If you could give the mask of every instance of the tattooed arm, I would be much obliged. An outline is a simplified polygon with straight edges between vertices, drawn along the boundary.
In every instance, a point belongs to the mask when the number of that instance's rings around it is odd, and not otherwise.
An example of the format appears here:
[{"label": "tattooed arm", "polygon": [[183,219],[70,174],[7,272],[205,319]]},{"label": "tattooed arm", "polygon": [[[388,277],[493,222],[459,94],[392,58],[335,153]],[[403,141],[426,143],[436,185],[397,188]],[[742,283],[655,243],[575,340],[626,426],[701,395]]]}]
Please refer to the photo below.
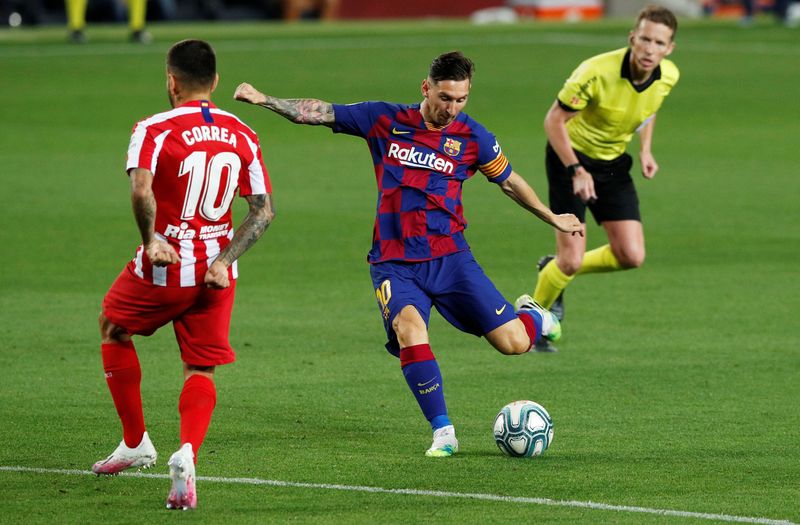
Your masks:
[{"label": "tattooed arm", "polygon": [[154,232],[156,211],[156,201],[152,189],[153,175],[149,170],[141,168],[131,169],[129,174],[131,185],[131,200],[134,216],[141,235],[143,244],[147,257],[154,266],[164,266],[180,261],[179,256],[172,246],[165,242],[157,239]]},{"label": "tattooed arm", "polygon": [[236,231],[231,241],[220,253],[208,270],[204,280],[207,286],[214,288],[226,288],[230,285],[228,277],[228,267],[253,245],[262,235],[274,218],[274,212],[271,194],[260,194],[258,195],[250,195],[245,197],[249,205],[249,210],[242,223]]},{"label": "tattooed arm", "polygon": [[300,124],[333,126],[335,120],[333,108],[330,103],[315,99],[281,99],[263,94],[248,83],[242,83],[237,88],[234,95],[234,99],[267,108],[293,122]]}]

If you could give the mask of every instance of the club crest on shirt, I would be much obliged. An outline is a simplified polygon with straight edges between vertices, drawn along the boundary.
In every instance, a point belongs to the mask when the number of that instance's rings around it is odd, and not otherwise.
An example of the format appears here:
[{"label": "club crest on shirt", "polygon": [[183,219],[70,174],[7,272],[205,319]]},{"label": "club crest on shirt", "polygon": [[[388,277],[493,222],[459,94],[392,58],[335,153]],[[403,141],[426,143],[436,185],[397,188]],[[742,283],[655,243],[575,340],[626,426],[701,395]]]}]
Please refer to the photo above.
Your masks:
[{"label": "club crest on shirt", "polygon": [[446,138],[443,148],[444,152],[450,156],[454,157],[459,155],[461,150],[461,142],[452,138]]}]

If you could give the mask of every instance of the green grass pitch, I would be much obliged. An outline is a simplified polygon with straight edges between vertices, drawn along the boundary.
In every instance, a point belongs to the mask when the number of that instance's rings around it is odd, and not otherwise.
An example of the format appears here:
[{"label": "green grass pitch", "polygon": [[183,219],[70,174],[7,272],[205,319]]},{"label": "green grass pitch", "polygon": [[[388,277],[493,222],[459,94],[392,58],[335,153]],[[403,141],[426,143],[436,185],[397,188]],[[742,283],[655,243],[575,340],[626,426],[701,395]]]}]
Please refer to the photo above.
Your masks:
[{"label": "green grass pitch", "polygon": [[[370,241],[376,191],[369,156],[363,142],[322,129],[294,126],[264,110],[231,101],[236,84],[248,80],[271,95],[351,102],[373,99],[415,103],[431,57],[459,47],[478,64],[467,112],[496,133],[513,166],[545,197],[543,116],[567,74],[585,57],[626,44],[627,20],[577,25],[553,24],[477,27],[455,21],[283,27],[271,24],[153,26],[156,43],[146,48],[126,44],[124,27],[90,27],[88,46],[68,46],[63,28],[0,32],[0,169],[2,269],[0,279],[0,523],[144,523],[157,521],[211,523],[721,523],[728,518],[753,523],[800,522],[800,339],[797,334],[800,191],[796,156],[800,125],[797,33],[764,20],[744,31],[731,22],[687,22],[680,28],[674,55],[683,77],[659,114],[653,149],[662,169],[653,182],[637,178],[648,245],[648,262],[638,271],[578,278],[568,290],[564,340],[559,354],[503,357],[479,339],[459,333],[434,313],[430,333],[463,452],[444,462],[422,457],[431,437],[393,358],[388,355],[365,259]],[[138,243],[123,169],[130,129],[139,118],[167,109],[163,60],[168,44],[186,37],[208,38],[217,48],[221,81],[214,102],[237,114],[259,132],[274,186],[277,220],[256,247],[244,256],[231,336],[239,361],[218,371],[219,400],[197,473],[224,479],[199,481],[199,510],[190,517],[162,510],[169,481],[144,477],[97,478],[65,471],[86,471],[117,444],[121,433],[101,369],[96,321],[102,296]],[[508,299],[533,288],[536,258],[553,250],[552,231],[477,176],[464,187],[468,239],[485,270]],[[167,457],[177,448],[180,360],[169,327],[138,341],[146,421],[161,458],[154,472],[163,476]],[[555,420],[555,440],[545,455],[531,461],[503,457],[491,439],[492,418],[506,402],[526,398],[543,403]],[[291,482],[283,486],[231,482],[231,477]],[[602,231],[590,225],[589,246],[602,242]],[[370,492],[358,486],[412,491]]]}]

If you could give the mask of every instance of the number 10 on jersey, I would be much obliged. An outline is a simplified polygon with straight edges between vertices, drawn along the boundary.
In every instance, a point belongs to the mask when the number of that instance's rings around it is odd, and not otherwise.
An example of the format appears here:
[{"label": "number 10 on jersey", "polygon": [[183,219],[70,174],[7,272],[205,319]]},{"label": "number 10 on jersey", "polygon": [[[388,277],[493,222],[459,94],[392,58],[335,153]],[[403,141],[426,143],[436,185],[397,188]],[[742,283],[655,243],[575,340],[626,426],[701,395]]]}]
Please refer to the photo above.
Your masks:
[{"label": "number 10 on jersey", "polygon": [[[194,151],[182,161],[179,171],[179,178],[188,175],[188,183],[180,219],[188,221],[193,219],[198,211],[203,218],[214,223],[227,213],[235,193],[237,185],[237,177],[241,167],[241,158],[233,152],[221,152],[208,158],[208,153],[204,151]],[[222,181],[225,174],[224,188],[221,192]]]}]

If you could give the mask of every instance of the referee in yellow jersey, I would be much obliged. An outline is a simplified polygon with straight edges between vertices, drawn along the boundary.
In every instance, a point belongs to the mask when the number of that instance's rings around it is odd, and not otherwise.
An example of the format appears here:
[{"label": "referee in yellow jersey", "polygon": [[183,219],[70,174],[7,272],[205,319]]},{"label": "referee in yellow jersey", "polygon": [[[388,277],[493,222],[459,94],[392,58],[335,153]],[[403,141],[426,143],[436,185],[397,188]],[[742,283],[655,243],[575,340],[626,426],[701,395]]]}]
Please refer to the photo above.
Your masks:
[{"label": "referee in yellow jersey", "polygon": [[[578,275],[640,267],[645,259],[645,245],[637,194],[631,175],[632,157],[624,151],[636,131],[640,136],[640,162],[644,178],[651,179],[659,169],[651,150],[657,111],[678,80],[679,72],[674,63],[665,58],[673,52],[677,21],[673,13],[664,7],[650,5],[640,12],[628,39],[628,47],[597,55],[581,63],[566,81],[545,118],[544,126],[548,140],[546,151],[546,168],[549,185],[550,208],[557,214],[572,213],[579,217],[585,228],[586,207],[607,233],[608,243],[586,252],[586,237],[556,232],[556,256],[544,256],[539,262],[539,273],[534,295],[537,302],[563,319],[563,290]],[[556,351],[552,346],[545,344],[538,351]]]}]

